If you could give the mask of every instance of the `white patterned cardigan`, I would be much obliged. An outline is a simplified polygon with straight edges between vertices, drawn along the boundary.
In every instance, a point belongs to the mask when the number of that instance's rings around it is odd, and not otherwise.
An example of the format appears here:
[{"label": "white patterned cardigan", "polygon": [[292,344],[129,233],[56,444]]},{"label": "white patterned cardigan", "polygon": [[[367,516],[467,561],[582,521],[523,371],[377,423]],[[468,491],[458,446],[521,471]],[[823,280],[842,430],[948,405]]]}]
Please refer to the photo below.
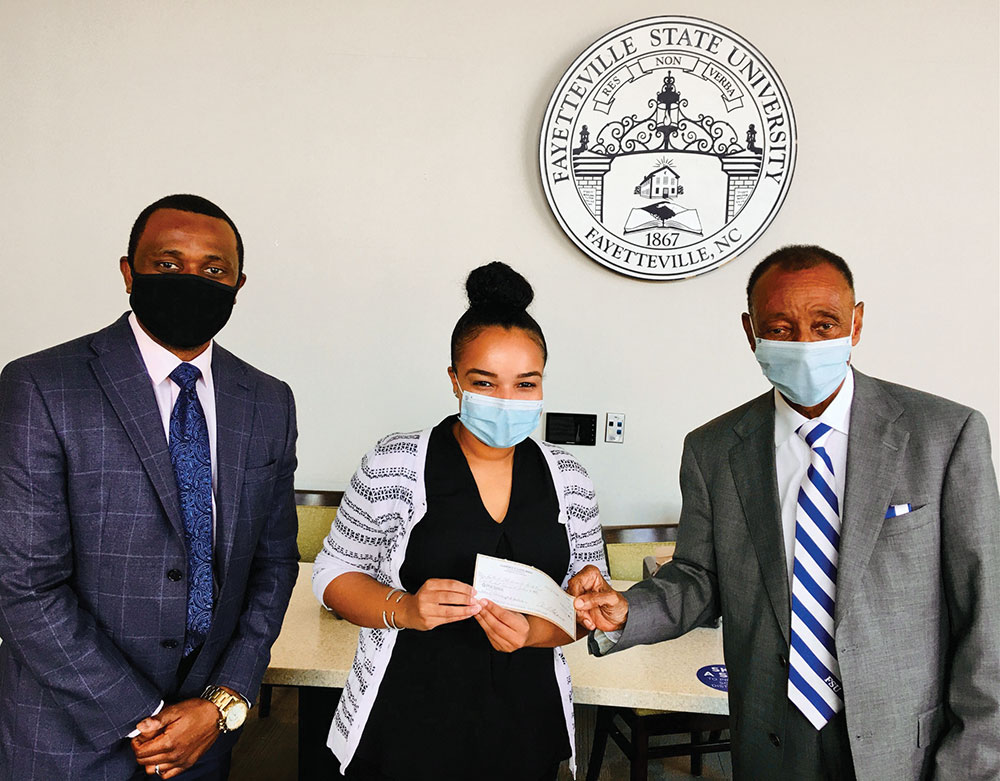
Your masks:
[{"label": "white patterned cardigan", "polygon": [[[362,572],[387,585],[401,589],[400,572],[410,534],[426,511],[424,469],[431,428],[419,432],[391,435],[381,440],[363,459],[348,488],[313,570],[312,587],[321,604],[326,586],[339,575],[349,572]],[[565,588],[570,578],[588,564],[594,564],[608,577],[594,486],[582,465],[570,453],[548,443],[537,442],[551,472],[559,503],[559,520],[566,528],[570,550],[569,568],[561,586]],[[391,655],[398,631],[378,628],[361,628],[353,664],[332,723],[327,743],[345,770],[355,753]],[[570,673],[561,648],[553,648],[554,665],[572,753],[570,765],[575,776],[575,734]]]}]

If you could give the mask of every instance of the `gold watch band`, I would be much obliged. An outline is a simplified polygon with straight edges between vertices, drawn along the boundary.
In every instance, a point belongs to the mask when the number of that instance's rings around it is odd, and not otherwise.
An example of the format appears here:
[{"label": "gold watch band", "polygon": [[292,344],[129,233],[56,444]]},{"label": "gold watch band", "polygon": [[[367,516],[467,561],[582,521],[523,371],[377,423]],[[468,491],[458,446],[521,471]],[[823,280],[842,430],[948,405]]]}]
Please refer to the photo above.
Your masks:
[{"label": "gold watch band", "polygon": [[238,703],[247,711],[250,706],[248,701],[241,695],[217,686],[208,685],[200,696],[215,705],[219,712],[219,720],[217,726],[222,733],[231,731],[226,722],[230,711]]}]

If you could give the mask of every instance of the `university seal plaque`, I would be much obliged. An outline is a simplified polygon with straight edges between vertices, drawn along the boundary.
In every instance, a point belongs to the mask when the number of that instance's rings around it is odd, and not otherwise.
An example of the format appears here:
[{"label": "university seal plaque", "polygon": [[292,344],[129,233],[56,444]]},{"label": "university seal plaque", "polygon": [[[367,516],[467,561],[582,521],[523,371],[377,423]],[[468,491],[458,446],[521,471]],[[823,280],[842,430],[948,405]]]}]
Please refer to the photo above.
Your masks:
[{"label": "university seal plaque", "polygon": [[581,54],[563,76],[549,101],[540,136],[540,170],[546,197],[559,223],[575,244],[596,261],[622,274],[650,280],[676,280],[712,271],[748,248],[772,222],[788,193],[796,159],[796,128],[791,102],[775,69],[753,45],[726,27],[693,17],[663,16],[633,22],[607,34]]}]

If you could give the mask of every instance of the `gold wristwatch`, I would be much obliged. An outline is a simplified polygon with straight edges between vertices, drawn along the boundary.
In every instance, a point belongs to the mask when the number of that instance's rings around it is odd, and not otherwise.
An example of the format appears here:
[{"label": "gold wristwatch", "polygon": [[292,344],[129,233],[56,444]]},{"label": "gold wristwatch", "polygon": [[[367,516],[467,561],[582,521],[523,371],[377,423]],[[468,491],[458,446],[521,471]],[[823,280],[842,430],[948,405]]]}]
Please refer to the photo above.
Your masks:
[{"label": "gold wristwatch", "polygon": [[217,728],[223,733],[227,733],[237,729],[242,726],[247,716],[249,707],[245,699],[239,695],[231,693],[223,688],[208,685],[200,697],[212,703],[218,708],[220,715]]}]

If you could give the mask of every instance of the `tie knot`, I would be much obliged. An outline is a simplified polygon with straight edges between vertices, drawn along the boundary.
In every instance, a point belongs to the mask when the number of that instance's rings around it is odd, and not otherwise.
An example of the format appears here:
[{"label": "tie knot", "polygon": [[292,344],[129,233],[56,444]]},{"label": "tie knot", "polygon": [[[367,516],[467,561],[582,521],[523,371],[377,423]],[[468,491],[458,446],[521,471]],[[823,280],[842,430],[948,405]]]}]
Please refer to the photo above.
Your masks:
[{"label": "tie knot", "polygon": [[821,441],[833,428],[817,419],[815,419],[802,424],[796,431],[796,432],[805,442],[811,449],[819,445]]},{"label": "tie knot", "polygon": [[179,387],[185,390],[192,388],[197,380],[201,375],[200,369],[192,364],[184,362],[182,362],[171,372],[170,377]]}]

